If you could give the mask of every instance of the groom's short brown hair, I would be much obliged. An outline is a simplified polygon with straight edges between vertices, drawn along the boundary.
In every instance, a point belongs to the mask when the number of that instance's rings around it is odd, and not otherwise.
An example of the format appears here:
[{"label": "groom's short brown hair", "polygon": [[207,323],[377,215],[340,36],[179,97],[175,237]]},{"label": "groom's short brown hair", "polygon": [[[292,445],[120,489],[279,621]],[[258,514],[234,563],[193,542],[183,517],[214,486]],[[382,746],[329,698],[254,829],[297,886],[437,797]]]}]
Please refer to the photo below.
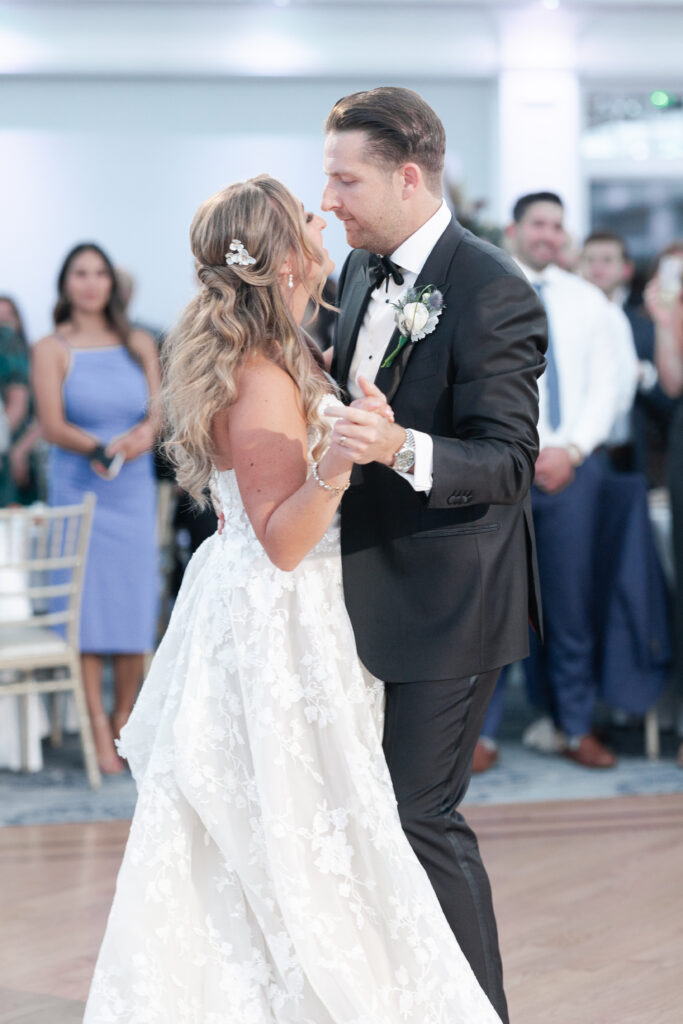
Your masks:
[{"label": "groom's short brown hair", "polygon": [[445,131],[438,116],[419,94],[409,89],[397,87],[381,87],[371,90],[354,93],[339,100],[332,109],[325,124],[326,133],[335,132],[364,131],[368,139],[367,151],[369,159],[373,162],[394,167],[410,162],[417,164],[423,171],[426,185],[431,192],[440,194],[445,152]]}]

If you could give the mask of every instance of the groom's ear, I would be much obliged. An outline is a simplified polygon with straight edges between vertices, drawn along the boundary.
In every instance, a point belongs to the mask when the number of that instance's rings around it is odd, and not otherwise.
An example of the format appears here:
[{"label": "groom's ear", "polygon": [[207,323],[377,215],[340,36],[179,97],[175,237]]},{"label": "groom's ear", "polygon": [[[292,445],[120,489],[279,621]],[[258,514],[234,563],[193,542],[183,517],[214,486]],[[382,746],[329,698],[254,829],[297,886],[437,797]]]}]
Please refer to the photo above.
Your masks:
[{"label": "groom's ear", "polygon": [[408,163],[403,165],[398,169],[401,176],[402,194],[402,199],[409,199],[424,185],[424,181],[422,172],[419,166],[414,163]]}]

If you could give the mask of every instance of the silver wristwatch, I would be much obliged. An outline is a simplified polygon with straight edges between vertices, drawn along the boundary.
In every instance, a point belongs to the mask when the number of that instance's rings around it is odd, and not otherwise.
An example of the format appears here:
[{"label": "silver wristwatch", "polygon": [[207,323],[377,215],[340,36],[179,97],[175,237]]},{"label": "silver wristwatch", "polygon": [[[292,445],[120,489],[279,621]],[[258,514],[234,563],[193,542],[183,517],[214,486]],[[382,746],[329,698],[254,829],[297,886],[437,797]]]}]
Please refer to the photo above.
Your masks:
[{"label": "silver wristwatch", "polygon": [[405,440],[401,447],[395,454],[391,468],[398,472],[407,472],[413,467],[415,460],[415,439],[412,431],[407,427],[405,431],[406,435]]}]

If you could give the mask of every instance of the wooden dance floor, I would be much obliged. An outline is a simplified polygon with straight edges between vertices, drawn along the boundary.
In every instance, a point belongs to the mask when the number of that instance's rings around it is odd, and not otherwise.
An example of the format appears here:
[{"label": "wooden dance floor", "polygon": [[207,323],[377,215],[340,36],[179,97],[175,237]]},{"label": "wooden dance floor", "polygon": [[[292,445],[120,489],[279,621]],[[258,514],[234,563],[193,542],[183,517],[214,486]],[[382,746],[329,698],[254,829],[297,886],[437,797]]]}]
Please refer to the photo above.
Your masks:
[{"label": "wooden dance floor", "polygon": [[[492,882],[499,923],[512,1024],[680,1024],[683,1018],[683,794],[468,809],[468,817],[477,832]],[[75,1024],[80,1021],[98,945],[102,935],[127,831],[125,821],[76,825],[5,828],[0,833],[0,1024]]]}]

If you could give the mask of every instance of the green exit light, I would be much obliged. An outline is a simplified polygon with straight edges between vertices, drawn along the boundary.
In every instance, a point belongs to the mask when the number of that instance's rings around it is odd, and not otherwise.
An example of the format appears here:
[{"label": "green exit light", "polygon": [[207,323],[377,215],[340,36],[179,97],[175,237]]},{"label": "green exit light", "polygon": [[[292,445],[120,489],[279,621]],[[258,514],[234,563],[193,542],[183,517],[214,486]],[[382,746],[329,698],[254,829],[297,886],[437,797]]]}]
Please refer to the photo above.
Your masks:
[{"label": "green exit light", "polygon": [[658,108],[665,108],[674,105],[676,101],[676,97],[666,91],[660,90],[655,90],[650,95],[650,100],[653,105]]}]

